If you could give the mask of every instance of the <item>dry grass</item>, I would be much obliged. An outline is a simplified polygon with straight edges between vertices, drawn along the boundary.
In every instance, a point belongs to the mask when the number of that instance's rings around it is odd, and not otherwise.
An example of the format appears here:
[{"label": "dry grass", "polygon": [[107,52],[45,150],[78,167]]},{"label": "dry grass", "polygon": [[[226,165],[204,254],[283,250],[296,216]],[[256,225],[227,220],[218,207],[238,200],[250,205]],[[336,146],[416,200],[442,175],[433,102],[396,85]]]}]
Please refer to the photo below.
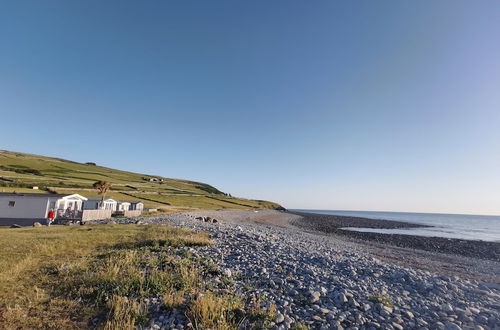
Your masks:
[{"label": "dry grass", "polygon": [[80,328],[131,329],[143,326],[148,319],[149,306],[144,298],[158,297],[157,305],[167,310],[176,309],[186,315],[196,329],[237,329],[241,321],[250,322],[251,328],[262,328],[269,324],[276,312],[274,304],[262,309],[258,301],[246,307],[247,315],[244,320],[236,318],[235,308],[245,308],[241,299],[227,293],[231,283],[223,284],[222,290],[215,289],[213,278],[221,274],[210,258],[195,256],[189,251],[190,247],[210,244],[207,234],[159,225],[87,225],[83,226],[58,226],[20,229],[0,228],[0,329],[76,329]]},{"label": "dry grass", "polygon": [[[87,327],[87,321],[97,315],[108,329],[126,328],[140,323],[144,318],[144,309],[141,303],[141,297],[176,290],[185,290],[195,283],[188,276],[185,282],[182,277],[189,273],[194,273],[196,266],[185,260],[171,257],[168,252],[178,247],[210,244],[206,234],[164,226],[111,225],[68,227],[60,226],[16,229],[0,228],[0,322],[5,329],[32,328],[78,328]],[[104,309],[105,315],[98,316]]]},{"label": "dry grass", "polygon": [[237,321],[234,317],[233,310],[237,308],[241,308],[243,306],[242,301],[234,297],[219,297],[211,293],[200,295],[191,303],[187,312],[187,315],[195,329],[212,329],[221,330],[234,329]]},{"label": "dry grass", "polygon": [[163,303],[165,308],[169,310],[177,308],[181,306],[185,303],[186,299],[185,298],[186,293],[182,290],[173,290],[171,291],[167,291],[163,296]]},{"label": "dry grass", "polygon": [[124,330],[135,329],[137,324],[147,316],[147,306],[136,301],[128,299],[127,297],[117,296],[113,296],[108,302],[107,306],[109,310],[106,323],[104,325],[104,330]]}]

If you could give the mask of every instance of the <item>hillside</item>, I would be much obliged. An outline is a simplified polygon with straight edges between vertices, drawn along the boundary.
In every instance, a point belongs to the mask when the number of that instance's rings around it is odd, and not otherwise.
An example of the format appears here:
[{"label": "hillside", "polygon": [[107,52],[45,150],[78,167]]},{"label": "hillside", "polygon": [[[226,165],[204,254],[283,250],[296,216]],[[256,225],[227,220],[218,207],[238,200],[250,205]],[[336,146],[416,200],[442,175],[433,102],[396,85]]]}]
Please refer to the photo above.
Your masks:
[{"label": "hillside", "polygon": [[[97,192],[92,188],[92,184],[97,181],[102,180],[112,183],[111,190],[106,196],[121,200],[136,200],[144,202],[146,207],[159,208],[169,211],[189,209],[213,209],[236,208],[241,209],[264,208],[279,208],[278,204],[266,201],[254,200],[233,197],[220,191],[213,186],[203,183],[124,171],[104,167],[90,163],[80,163],[62,159],[8,151],[0,150],[0,192],[32,192],[46,193],[50,192],[65,193],[78,193],[88,197],[97,196]],[[32,186],[38,186],[40,190],[32,190]]]}]

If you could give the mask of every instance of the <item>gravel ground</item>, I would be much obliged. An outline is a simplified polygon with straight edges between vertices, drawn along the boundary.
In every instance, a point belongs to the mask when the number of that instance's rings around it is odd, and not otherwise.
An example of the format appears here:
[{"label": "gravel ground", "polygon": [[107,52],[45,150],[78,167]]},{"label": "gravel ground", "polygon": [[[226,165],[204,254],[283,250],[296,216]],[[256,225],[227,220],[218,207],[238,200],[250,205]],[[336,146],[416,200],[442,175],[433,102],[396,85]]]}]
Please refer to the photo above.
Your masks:
[{"label": "gravel ground", "polygon": [[[272,323],[266,326],[276,329],[289,329],[301,323],[316,329],[500,329],[500,288],[496,271],[492,274],[493,282],[478,281],[464,277],[448,276],[440,269],[435,269],[431,272],[380,260],[371,253],[372,249],[382,249],[335,236],[312,234],[289,225],[300,216],[272,211],[261,211],[253,214],[247,211],[230,211],[226,212],[182,213],[140,220],[147,223],[165,223],[209,232],[215,244],[209,247],[189,248],[192,254],[209,258],[219,265],[222,274],[219,282],[230,279],[227,289],[240,295],[248,302],[258,300],[263,307],[276,304],[278,312]],[[163,311],[157,308],[146,328],[151,329],[180,329],[189,328],[189,322],[181,311]],[[195,218],[208,215],[217,219],[217,223],[204,222]],[[153,297],[149,300],[153,307],[161,304],[161,297]],[[118,219],[119,224],[134,221],[129,219]],[[488,265],[498,266],[497,262],[481,261]],[[250,324],[243,322],[240,328],[248,328]]]}]

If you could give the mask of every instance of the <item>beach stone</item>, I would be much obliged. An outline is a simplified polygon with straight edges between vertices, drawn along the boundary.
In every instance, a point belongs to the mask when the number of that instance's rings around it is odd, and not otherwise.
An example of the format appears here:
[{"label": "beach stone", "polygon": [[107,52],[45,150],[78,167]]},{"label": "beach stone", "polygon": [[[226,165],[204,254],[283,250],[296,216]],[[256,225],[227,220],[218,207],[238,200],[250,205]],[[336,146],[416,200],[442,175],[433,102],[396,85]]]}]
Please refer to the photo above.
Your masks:
[{"label": "beach stone", "polygon": [[320,292],[314,291],[315,292],[311,292],[309,298],[310,303],[314,303],[319,301],[320,300],[320,296],[321,296]]},{"label": "beach stone", "polygon": [[282,323],[285,319],[284,315],[280,313],[277,313],[275,318],[274,321],[277,324]]},{"label": "beach stone", "polygon": [[405,317],[412,319],[414,318],[414,314],[412,312],[408,311],[404,311],[403,314],[403,316],[407,316]]},{"label": "beach stone", "polygon": [[445,325],[445,329],[450,330],[462,330],[462,328],[456,324],[451,322],[446,322]]},{"label": "beach stone", "polygon": [[358,308],[360,307],[360,304],[352,297],[350,298],[349,299],[349,305],[353,307]]},{"label": "beach stone", "polygon": [[325,287],[320,287],[320,293],[324,296],[326,296],[328,291]]},{"label": "beach stone", "polygon": [[292,319],[288,316],[286,316],[284,320],[285,325],[288,327],[290,327],[291,324],[294,323],[294,320]]},{"label": "beach stone", "polygon": [[445,312],[449,313],[453,312],[453,307],[448,303],[441,305],[441,309]]},{"label": "beach stone", "polygon": [[480,312],[480,310],[476,308],[472,307],[469,307],[468,309],[471,313],[475,314],[479,314]]},{"label": "beach stone", "polygon": [[404,329],[402,325],[401,325],[397,323],[393,322],[391,323],[394,328],[398,330],[402,330]]},{"label": "beach stone", "polygon": [[340,303],[341,304],[347,303],[348,301],[348,300],[345,294],[343,293],[339,293],[341,294],[337,295],[336,301]]},{"label": "beach stone", "polygon": [[39,222],[34,222],[33,225],[33,227],[42,227],[42,224]]}]

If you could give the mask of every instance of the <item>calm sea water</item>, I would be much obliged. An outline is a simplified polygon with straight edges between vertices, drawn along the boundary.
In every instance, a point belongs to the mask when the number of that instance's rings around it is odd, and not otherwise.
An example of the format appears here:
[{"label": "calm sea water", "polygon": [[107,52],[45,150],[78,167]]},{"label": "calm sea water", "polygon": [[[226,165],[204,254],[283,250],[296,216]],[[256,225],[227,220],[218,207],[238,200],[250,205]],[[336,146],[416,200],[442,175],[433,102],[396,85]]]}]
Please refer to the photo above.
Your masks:
[{"label": "calm sea water", "polygon": [[434,227],[420,228],[396,229],[349,228],[349,230],[394,234],[400,234],[424,236],[454,238],[473,240],[479,240],[500,242],[500,216],[471,215],[449,214],[415,213],[391,212],[351,211],[323,210],[295,210],[302,212],[359,217],[400,221],[426,225]]}]

